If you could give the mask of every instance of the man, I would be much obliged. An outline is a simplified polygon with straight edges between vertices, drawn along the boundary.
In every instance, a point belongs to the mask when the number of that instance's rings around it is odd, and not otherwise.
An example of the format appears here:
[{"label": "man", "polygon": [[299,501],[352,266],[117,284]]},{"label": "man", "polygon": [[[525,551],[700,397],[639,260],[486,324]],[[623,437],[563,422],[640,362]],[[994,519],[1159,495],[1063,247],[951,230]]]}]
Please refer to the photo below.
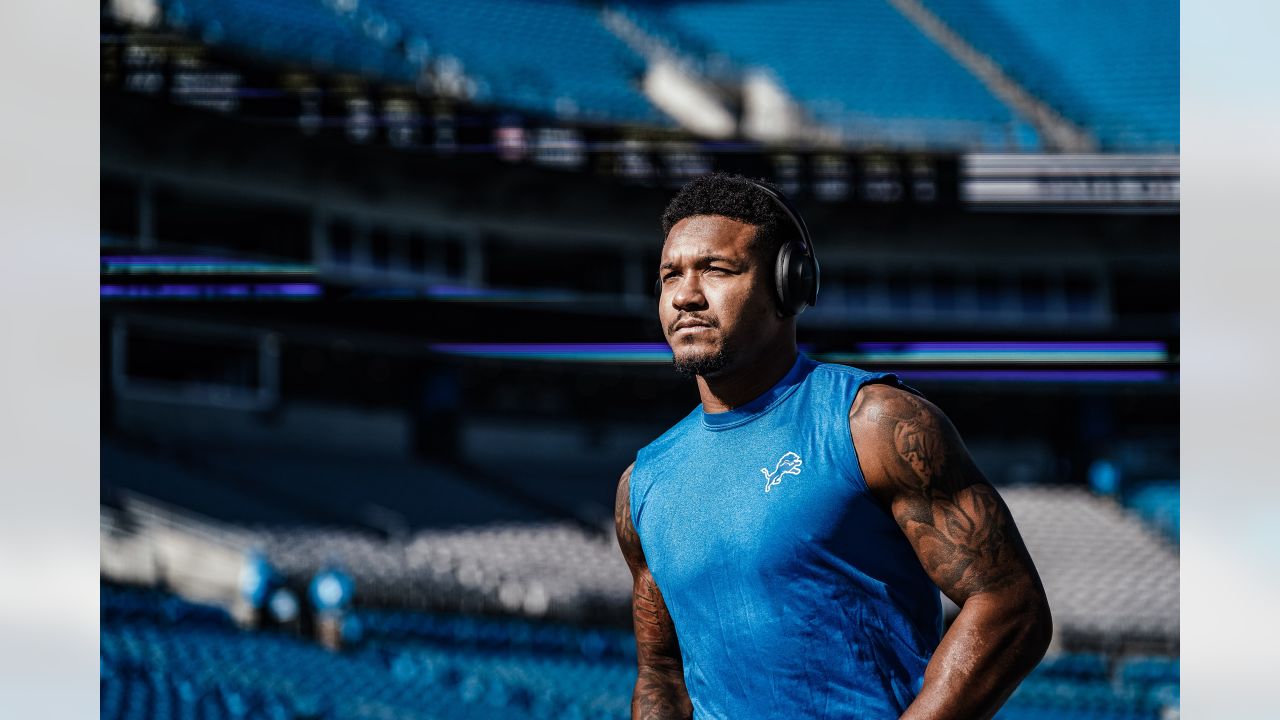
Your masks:
[{"label": "man", "polygon": [[[817,266],[802,221],[775,189],[737,176],[714,174],[692,180],[664,211],[659,316],[678,371],[695,377],[702,402],[687,417],[641,451],[619,481],[615,513],[618,541],[633,574],[633,611],[639,671],[632,702],[632,718],[990,718],[1042,656],[1051,636],[1051,619],[1041,582],[1006,506],[972,461],[955,429],[939,409],[890,375],[817,362],[797,353],[795,315],[816,298]],[[938,588],[962,608],[944,637]]]}]

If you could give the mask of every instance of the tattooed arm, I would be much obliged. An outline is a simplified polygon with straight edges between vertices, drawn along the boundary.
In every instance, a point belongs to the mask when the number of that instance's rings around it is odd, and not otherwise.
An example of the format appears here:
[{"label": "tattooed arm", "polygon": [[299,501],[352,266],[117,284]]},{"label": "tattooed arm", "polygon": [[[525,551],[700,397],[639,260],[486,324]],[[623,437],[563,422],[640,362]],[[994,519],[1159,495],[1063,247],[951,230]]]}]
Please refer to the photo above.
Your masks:
[{"label": "tattooed arm", "polygon": [[618,485],[615,506],[615,524],[619,545],[633,575],[633,621],[637,647],[638,676],[633,693],[631,712],[633,720],[662,720],[692,718],[692,708],[683,679],[683,665],[674,626],[662,596],[649,570],[638,535],[631,519],[629,483],[632,470],[632,465],[622,475]]},{"label": "tattooed arm", "polygon": [[903,716],[903,720],[991,718],[1021,681],[1041,659],[1050,640],[1053,625],[1041,581],[1005,503],[975,465],[953,425],[937,407],[914,394],[886,385],[869,385],[860,390],[850,411],[851,433],[869,489],[890,512],[913,547],[923,567],[938,587],[962,609],[927,665],[922,689]]}]

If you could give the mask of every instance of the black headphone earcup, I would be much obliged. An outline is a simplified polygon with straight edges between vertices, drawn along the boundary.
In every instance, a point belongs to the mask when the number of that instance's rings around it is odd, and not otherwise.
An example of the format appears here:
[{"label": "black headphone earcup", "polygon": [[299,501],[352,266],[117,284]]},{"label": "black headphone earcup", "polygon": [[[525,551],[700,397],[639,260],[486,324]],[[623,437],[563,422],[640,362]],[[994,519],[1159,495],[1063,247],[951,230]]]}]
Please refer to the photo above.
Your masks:
[{"label": "black headphone earcup", "polygon": [[806,301],[809,307],[815,306],[820,284],[820,268],[816,256],[811,252],[806,255],[809,280],[808,278]]},{"label": "black headphone earcup", "polygon": [[781,314],[787,316],[796,314],[792,308],[792,295],[789,280],[792,248],[791,243],[784,243],[779,249],[776,259],[774,276],[776,296]]},{"label": "black headphone earcup", "polygon": [[811,304],[816,294],[817,267],[811,255],[805,252],[803,246],[793,242],[787,242],[779,249],[775,269],[775,287],[780,309],[784,316],[792,316],[800,314]]}]

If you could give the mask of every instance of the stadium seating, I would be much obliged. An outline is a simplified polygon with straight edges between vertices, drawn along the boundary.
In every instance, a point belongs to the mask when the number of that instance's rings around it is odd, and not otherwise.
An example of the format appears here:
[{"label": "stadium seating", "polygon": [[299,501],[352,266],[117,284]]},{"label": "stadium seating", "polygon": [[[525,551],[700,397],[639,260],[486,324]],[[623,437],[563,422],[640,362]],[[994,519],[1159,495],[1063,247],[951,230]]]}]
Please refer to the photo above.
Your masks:
[{"label": "stadium seating", "polygon": [[286,529],[258,531],[255,541],[286,576],[302,581],[326,563],[337,563],[354,573],[361,602],[384,606],[410,606],[434,608],[469,607],[499,613],[571,619],[622,617],[629,601],[630,577],[611,537],[589,533],[571,524],[544,523],[512,524],[420,531],[405,542],[388,542],[366,534],[328,530]]},{"label": "stadium seating", "polygon": [[1127,641],[1153,640],[1176,646],[1179,630],[1179,561],[1174,548],[1165,539],[1108,498],[1097,497],[1078,487],[1013,487],[1000,489],[1042,577],[1054,615],[1055,626],[1061,631],[1095,638],[1099,643],[1120,646]]},{"label": "stadium seating", "polygon": [[1179,22],[1176,2],[1169,0],[1139,0],[1117,3],[1103,0],[1023,2],[1019,0],[925,0],[925,5],[977,49],[992,58],[1025,87],[1067,117],[1096,134],[1104,150],[1176,149],[1179,143]]},{"label": "stadium seating", "polygon": [[[541,622],[395,611],[357,611],[364,639],[344,653],[332,653],[304,640],[276,633],[239,631],[216,609],[195,605],[165,593],[102,585],[101,678],[101,716],[108,719],[319,718],[627,718],[635,670],[635,644],[629,631],[578,627]],[[1159,720],[1161,710],[1178,704],[1178,659],[1166,657],[1123,658],[1113,673],[1102,655],[1067,655],[1047,658],[1021,686],[998,717],[1008,720]]]},{"label": "stadium seating", "polygon": [[342,15],[318,0],[275,0],[268,2],[253,0],[160,0],[166,20],[173,27],[192,30],[209,44],[222,44],[256,53],[273,60],[284,60],[330,70],[355,72],[407,84],[415,84],[420,67],[395,48],[399,33],[390,19],[374,14]]},{"label": "stadium seating", "polygon": [[667,124],[662,115],[650,105],[637,86],[644,67],[642,59],[601,25],[598,7],[575,0],[483,0],[465,3],[418,2],[414,0],[377,0],[385,13],[402,23],[408,35],[428,44],[434,56],[449,56],[461,62],[463,73],[477,81],[475,100],[572,119],[653,124]]},{"label": "stadium seating", "polygon": [[1091,717],[1124,718],[1159,718],[1164,708],[1179,706],[1179,658],[1164,656],[1137,656],[1118,659],[1114,673],[1106,656],[1094,654],[1065,654],[1046,658],[1032,673],[1011,699],[1009,711],[997,717],[1027,717],[1019,713],[1025,708],[1034,708],[1047,714],[1035,717],[1080,717],[1081,710],[1094,713]]},{"label": "stadium seating", "polygon": [[[638,89],[646,60],[604,27],[600,5],[578,0],[484,0],[468,3],[421,3],[410,0],[226,0],[160,0],[167,23],[204,39],[279,60],[413,84],[425,68],[459,76],[474,101],[528,112],[603,123],[672,125]],[[821,123],[841,129],[854,142],[1031,150],[1039,144],[1034,132],[972,74],[889,4],[872,0],[763,0],[678,3],[631,0],[608,6],[683,55],[688,66],[719,76],[726,67],[766,69]],[[1097,137],[1104,150],[1168,150],[1179,146],[1178,15],[1170,0],[1143,0],[1128,3],[996,0],[925,0],[924,5],[981,53],[990,57],[1025,88]]]},{"label": "stadium seating", "polygon": [[[424,616],[402,616],[403,622],[367,615],[371,641],[349,653],[335,654],[302,640],[275,633],[238,631],[228,621],[187,623],[187,613],[207,613],[203,607],[172,615],[172,608],[188,605],[176,597],[103,585],[103,608],[152,606],[149,612],[104,612],[101,636],[101,717],[159,720],[170,718],[437,718],[464,720],[479,718],[626,718],[635,661],[625,653],[630,634],[619,631],[598,631]],[[480,638],[508,638],[508,642],[475,642]],[[425,642],[426,636],[447,645]]]},{"label": "stadium seating", "polygon": [[407,610],[357,610],[353,615],[360,624],[365,641],[370,646],[388,648],[436,643],[467,650],[501,650],[566,655],[580,655],[586,659],[634,661],[636,652],[631,632],[605,628],[583,629],[564,624],[516,619],[433,614]]},{"label": "stadium seating", "polygon": [[[357,603],[366,607],[412,607],[431,610],[467,609],[490,613],[572,621],[614,621],[627,616],[631,580],[611,533],[602,527],[598,532],[569,522],[502,522],[468,526],[427,528],[391,538],[360,530],[320,526],[261,525],[254,527],[215,524],[189,517],[193,537],[222,537],[225,544],[260,549],[293,586],[303,586],[319,569],[336,564],[355,576]],[[1179,571],[1176,547],[1115,502],[1076,487],[1030,486],[1001,488],[1044,582],[1058,630],[1113,652],[1125,649],[1128,643],[1154,643],[1158,648],[1176,649],[1179,632]]]},{"label": "stadium seating", "polygon": [[409,0],[275,0],[263,3],[250,0],[164,0],[165,18],[174,27],[193,30],[208,43],[223,43],[276,59],[303,63],[324,69],[352,71],[412,85],[424,67],[459,78],[464,92],[477,102],[571,119],[617,123],[670,124],[645,98],[637,83],[645,68],[642,59],[601,25],[598,8],[579,1],[484,0],[466,3],[422,3]]},{"label": "stadium seating", "polygon": [[1179,700],[1180,674],[1180,659],[1161,656],[1138,656],[1124,659],[1120,664],[1118,673],[1120,682],[1126,686],[1136,688],[1151,704],[1177,704]]},{"label": "stadium seating", "polygon": [[1096,653],[1066,653],[1047,658],[1036,668],[1037,677],[1048,679],[1088,682],[1106,681],[1110,674],[1110,666],[1106,656]]},{"label": "stadium seating", "polygon": [[[214,44],[223,44],[279,60],[414,84],[424,69],[458,77],[472,100],[511,109],[591,122],[669,126],[672,122],[649,102],[638,87],[647,61],[604,26],[599,5],[578,0],[483,0],[467,3],[422,3],[411,0],[226,0],[161,0],[166,22]],[[687,65],[724,80],[726,67],[765,69],[821,123],[839,129],[853,142],[998,149],[1036,149],[1035,133],[973,75],[889,4],[872,0],[764,0],[679,3],[633,0],[608,6],[682,55]],[[1026,89],[1093,134],[1105,150],[1175,150],[1179,142],[1178,15],[1170,0],[1142,0],[1130,3],[996,0],[925,0],[925,6],[981,53],[990,57]]]},{"label": "stadium seating", "polygon": [[104,585],[100,594],[100,621],[105,625],[133,623],[154,624],[172,624],[184,627],[204,627],[230,629],[233,625],[230,617],[222,608],[188,601],[175,595],[152,589],[130,589],[126,590]]},{"label": "stadium seating", "polygon": [[890,5],[876,0],[837,2],[830,0],[753,0],[749,2],[654,3],[630,2],[623,5],[630,18],[648,32],[662,36],[679,48],[684,37],[696,38],[699,46],[685,51],[722,53],[739,66],[765,68],[821,122],[847,130],[849,139],[924,144],[1008,147],[1016,123],[1010,111],[973,76]]}]

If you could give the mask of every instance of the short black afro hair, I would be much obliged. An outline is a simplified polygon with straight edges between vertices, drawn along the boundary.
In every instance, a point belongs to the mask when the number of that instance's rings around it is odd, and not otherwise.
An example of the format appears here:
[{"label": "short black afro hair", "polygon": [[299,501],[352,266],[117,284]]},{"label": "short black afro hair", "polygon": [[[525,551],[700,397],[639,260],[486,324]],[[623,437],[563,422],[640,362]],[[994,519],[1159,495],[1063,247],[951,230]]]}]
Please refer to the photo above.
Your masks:
[{"label": "short black afro hair", "polygon": [[753,183],[759,182],[780,193],[776,187],[761,180],[752,181],[741,175],[718,172],[699,176],[685,184],[667,206],[662,216],[663,238],[670,234],[672,227],[685,218],[702,215],[719,215],[758,227],[752,247],[767,262],[771,262],[784,242],[798,238],[798,231],[783,209],[763,190]]}]

